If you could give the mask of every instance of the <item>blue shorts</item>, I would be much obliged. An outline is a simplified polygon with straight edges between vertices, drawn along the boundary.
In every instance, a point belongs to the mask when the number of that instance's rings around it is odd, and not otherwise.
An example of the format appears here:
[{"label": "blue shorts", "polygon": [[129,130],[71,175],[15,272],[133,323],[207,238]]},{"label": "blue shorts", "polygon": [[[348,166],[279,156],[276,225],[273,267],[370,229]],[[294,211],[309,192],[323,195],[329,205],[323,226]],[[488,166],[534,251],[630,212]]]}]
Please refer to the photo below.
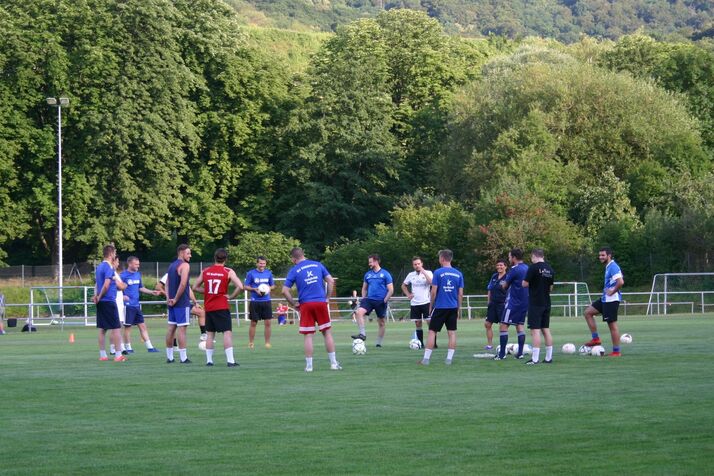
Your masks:
[{"label": "blue shorts", "polygon": [[168,307],[168,325],[175,325],[179,327],[184,326],[188,326],[190,323],[190,307]]},{"label": "blue shorts", "polygon": [[378,300],[365,298],[360,301],[359,307],[365,310],[367,312],[364,314],[368,315],[374,310],[378,318],[386,318],[387,304],[382,300]]},{"label": "blue shorts", "polygon": [[96,324],[97,328],[106,330],[115,329],[119,329],[121,326],[116,301],[99,301],[96,306],[97,315]]},{"label": "blue shorts", "polygon": [[500,323],[510,325],[523,325],[525,322],[527,312],[527,308],[513,308],[505,307]]},{"label": "blue shorts", "polygon": [[144,323],[144,317],[140,307],[136,307],[126,306],[125,311],[125,320],[124,325],[127,327]]}]

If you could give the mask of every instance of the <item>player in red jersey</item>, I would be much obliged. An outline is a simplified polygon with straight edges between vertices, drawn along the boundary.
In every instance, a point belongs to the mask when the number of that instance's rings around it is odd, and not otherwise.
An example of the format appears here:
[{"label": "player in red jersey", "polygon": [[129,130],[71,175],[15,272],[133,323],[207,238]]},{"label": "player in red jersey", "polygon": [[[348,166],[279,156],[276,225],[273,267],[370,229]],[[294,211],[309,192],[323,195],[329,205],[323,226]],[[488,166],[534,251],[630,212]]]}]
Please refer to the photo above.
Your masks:
[{"label": "player in red jersey", "polygon": [[[206,268],[198,278],[193,287],[193,291],[204,294],[204,307],[206,314],[206,327],[207,331],[206,350],[207,366],[213,366],[214,339],[217,332],[222,332],[224,346],[228,367],[235,367],[239,365],[234,359],[232,337],[232,324],[228,301],[235,298],[243,289],[243,284],[232,269],[225,267],[225,263],[227,259],[226,249],[220,248],[214,252],[214,265]],[[233,283],[235,288],[232,294],[228,296],[229,281]]]}]

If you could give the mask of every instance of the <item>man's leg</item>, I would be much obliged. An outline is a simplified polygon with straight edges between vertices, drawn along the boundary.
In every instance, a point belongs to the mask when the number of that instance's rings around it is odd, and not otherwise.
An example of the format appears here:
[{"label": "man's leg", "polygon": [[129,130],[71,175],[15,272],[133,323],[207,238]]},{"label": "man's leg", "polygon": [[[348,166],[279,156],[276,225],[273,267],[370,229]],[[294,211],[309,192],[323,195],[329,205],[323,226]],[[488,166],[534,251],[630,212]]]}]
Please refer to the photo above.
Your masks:
[{"label": "man's leg", "polygon": [[174,349],[173,344],[176,331],[176,324],[168,324],[166,338],[165,337],[166,350],[167,362],[174,362]]},{"label": "man's leg", "polygon": [[378,347],[382,347],[382,345],[386,329],[386,317],[378,317],[377,321],[378,323],[378,335],[376,343],[377,348]]},{"label": "man's leg", "polygon": [[314,351],[313,342],[313,333],[304,334],[304,350],[306,363],[305,372],[312,372],[313,368],[313,355]]},{"label": "man's leg", "polygon": [[98,334],[98,343],[99,349],[100,359],[108,359],[106,351],[106,330],[101,328],[100,327]]},{"label": "man's leg", "polygon": [[499,331],[500,333],[499,337],[500,345],[500,349],[497,358],[500,359],[504,359],[506,354],[506,348],[508,341],[508,330],[509,326],[505,323],[501,323],[499,327]]},{"label": "man's leg", "polygon": [[322,331],[325,343],[325,346],[331,366],[331,370],[341,370],[341,367],[339,363],[336,358],[335,345],[333,336],[331,328],[328,328]]},{"label": "man's leg", "polygon": [[[116,349],[121,349],[121,342],[122,344],[121,335],[121,330],[118,328],[111,330],[111,338],[113,342]],[[116,354],[115,360],[118,358],[122,357],[121,351],[117,351]]]},{"label": "man's leg", "polygon": [[420,341],[422,349],[424,347],[423,330],[423,324],[421,319],[417,319],[416,321],[415,319],[416,333],[417,339]]},{"label": "man's leg", "polygon": [[250,322],[249,333],[249,348],[252,349],[254,348],[254,342],[256,331],[258,321],[256,320],[252,320],[252,318]]},{"label": "man's leg", "polygon": [[484,322],[484,326],[486,330],[487,342],[487,349],[491,349],[493,344],[493,328],[492,330],[493,323],[487,320]]},{"label": "man's leg", "polygon": [[271,348],[271,340],[272,326],[271,321],[273,320],[269,318],[265,318],[267,319],[264,319],[264,323],[265,329],[264,328],[265,347],[267,348]]},{"label": "man's leg", "polygon": [[532,344],[532,354],[531,361],[538,364],[540,357],[541,333],[541,329],[535,328],[531,328]]},{"label": "man's leg", "polygon": [[123,340],[125,347],[126,350],[131,352],[133,351],[131,345],[131,330],[132,326],[130,325],[124,325],[122,329],[121,330],[123,334]]},{"label": "man's leg", "polygon": [[544,361],[549,364],[552,360],[553,348],[553,341],[551,333],[549,328],[542,328],[542,332],[545,339],[545,343],[546,353]]},{"label": "man's leg", "polygon": [[620,334],[618,325],[616,321],[614,322],[607,322],[610,330],[613,346],[613,353],[620,354]]},{"label": "man's leg", "polygon": [[140,333],[140,336],[143,341],[144,342],[147,349],[148,350],[154,349],[153,345],[151,342],[146,325],[142,322],[137,325],[138,328]]},{"label": "man's leg", "polygon": [[456,347],[456,330],[447,330],[448,342],[448,347],[446,361],[446,365],[450,365],[453,359]]},{"label": "man's leg", "polygon": [[517,324],[516,326],[517,332],[517,336],[518,348],[516,356],[518,359],[522,358],[526,337],[525,328],[523,324]]},{"label": "man's leg", "polygon": [[189,363],[190,361],[187,354],[187,326],[183,325],[178,327],[178,337],[179,349],[180,361],[183,363]]},{"label": "man's leg", "polygon": [[215,336],[215,332],[210,332],[210,330],[207,334],[207,340],[205,341],[206,347],[206,365],[213,364],[214,342]]},{"label": "man's leg", "polygon": [[360,338],[364,340],[366,338],[365,315],[367,311],[363,307],[358,307],[356,311],[356,320],[358,327],[358,334],[352,336],[353,339]]},{"label": "man's leg", "polygon": [[594,317],[601,313],[596,308],[591,305],[586,308],[584,315],[586,321],[588,326],[591,333],[591,340],[585,345],[600,345],[600,341],[599,336],[597,330],[597,326]]},{"label": "man's leg", "polygon": [[223,333],[223,341],[224,349],[228,365],[229,364],[236,364],[234,356],[233,347],[232,331],[228,330]]}]

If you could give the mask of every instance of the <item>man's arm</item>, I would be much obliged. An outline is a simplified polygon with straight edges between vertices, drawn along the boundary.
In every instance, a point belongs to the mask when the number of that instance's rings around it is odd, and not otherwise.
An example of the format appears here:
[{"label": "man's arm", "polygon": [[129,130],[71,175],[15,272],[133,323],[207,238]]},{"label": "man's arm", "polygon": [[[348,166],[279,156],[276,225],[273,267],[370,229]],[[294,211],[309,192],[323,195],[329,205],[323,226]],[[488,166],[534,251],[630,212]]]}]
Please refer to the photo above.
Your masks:
[{"label": "man's arm", "polygon": [[368,287],[366,282],[363,282],[362,291],[361,296],[362,294],[362,298],[366,298],[367,294]]},{"label": "man's arm", "polygon": [[283,296],[285,297],[290,306],[291,306],[296,309],[299,307],[299,303],[296,302],[293,298],[291,293],[291,289],[286,286],[283,286],[282,291]]},{"label": "man's arm", "polygon": [[608,288],[607,295],[611,296],[618,292],[622,287],[624,284],[624,280],[622,277],[618,278],[614,287],[609,289]]},{"label": "man's arm", "polygon": [[410,299],[414,298],[413,297],[413,295],[410,291],[408,287],[406,282],[405,282],[401,284],[401,289],[404,295]]},{"label": "man's arm", "polygon": [[169,305],[172,306],[181,298],[183,293],[186,289],[188,281],[189,273],[189,267],[188,263],[184,263],[180,265],[178,272],[180,276],[180,283],[176,292],[175,296],[171,299],[169,299]]},{"label": "man's arm", "polygon": [[459,288],[458,293],[457,317],[461,317],[461,312],[463,297],[463,288]]},{"label": "man's arm", "polygon": [[525,288],[529,288],[529,282],[527,280],[523,280],[522,283],[522,287]]},{"label": "man's arm", "polygon": [[232,269],[229,273],[229,280],[234,284],[235,288],[233,292],[229,295],[229,299],[235,299],[238,295],[244,288],[243,284],[240,279]]},{"label": "man's arm", "polygon": [[205,290],[203,286],[203,276],[201,273],[197,279],[192,287],[192,290],[199,293],[204,294]]},{"label": "man's arm", "polygon": [[161,293],[157,290],[151,290],[143,286],[139,288],[139,291],[142,293],[151,295],[156,296],[160,294]]},{"label": "man's arm", "polygon": [[326,300],[329,300],[331,295],[334,288],[334,278],[330,275],[328,275],[324,278],[327,284],[326,293]]},{"label": "man's arm", "polygon": [[430,316],[433,309],[436,297],[438,288],[439,287],[433,284],[431,285],[430,300],[429,314]]},{"label": "man's arm", "polygon": [[393,283],[389,283],[387,286],[387,290],[388,290],[387,294],[384,299],[384,301],[385,303],[389,301],[394,292],[394,287]]},{"label": "man's arm", "polygon": [[106,294],[109,288],[111,282],[111,278],[106,278],[104,281],[103,285],[99,293],[92,297],[95,304]]},{"label": "man's arm", "polygon": [[121,278],[118,273],[115,273],[114,278],[113,278],[115,282],[117,289],[122,291],[126,289],[127,285]]}]

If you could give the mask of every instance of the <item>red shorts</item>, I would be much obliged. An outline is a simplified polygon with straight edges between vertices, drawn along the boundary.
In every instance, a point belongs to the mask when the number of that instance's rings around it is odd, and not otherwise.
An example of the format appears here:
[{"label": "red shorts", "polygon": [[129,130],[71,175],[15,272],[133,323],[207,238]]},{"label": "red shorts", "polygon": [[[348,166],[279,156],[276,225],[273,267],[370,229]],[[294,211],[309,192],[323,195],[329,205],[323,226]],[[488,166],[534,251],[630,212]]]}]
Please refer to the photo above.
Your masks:
[{"label": "red shorts", "polygon": [[304,334],[311,334],[316,332],[316,329],[323,332],[331,327],[331,321],[329,315],[328,307],[326,302],[308,302],[304,303],[301,303],[299,308],[300,312],[300,322],[299,333]]}]

